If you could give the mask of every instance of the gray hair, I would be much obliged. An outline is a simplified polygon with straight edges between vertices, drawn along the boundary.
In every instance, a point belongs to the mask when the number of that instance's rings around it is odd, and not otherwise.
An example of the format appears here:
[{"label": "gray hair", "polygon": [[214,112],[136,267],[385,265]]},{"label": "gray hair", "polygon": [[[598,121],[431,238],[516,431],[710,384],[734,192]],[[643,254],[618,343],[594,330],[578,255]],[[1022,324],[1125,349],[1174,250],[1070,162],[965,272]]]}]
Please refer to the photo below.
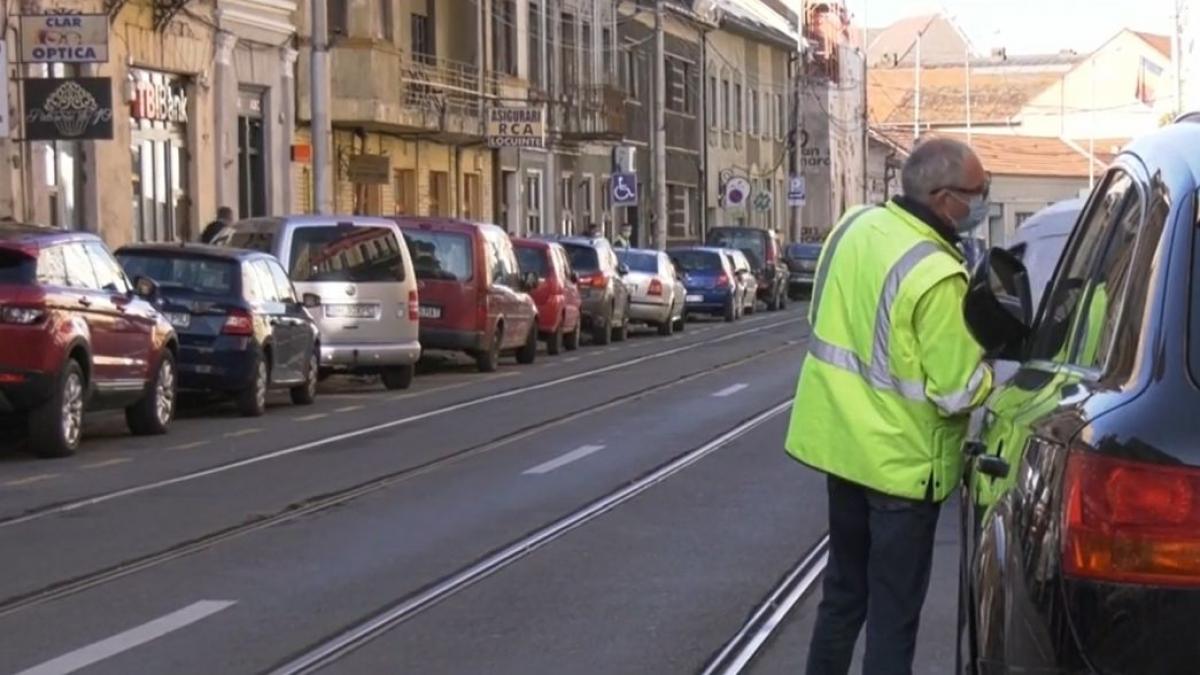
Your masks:
[{"label": "gray hair", "polygon": [[960,184],[968,162],[975,154],[968,144],[948,138],[931,138],[918,143],[904,163],[900,173],[903,192],[905,197],[926,205],[930,198],[930,193],[944,187]]}]

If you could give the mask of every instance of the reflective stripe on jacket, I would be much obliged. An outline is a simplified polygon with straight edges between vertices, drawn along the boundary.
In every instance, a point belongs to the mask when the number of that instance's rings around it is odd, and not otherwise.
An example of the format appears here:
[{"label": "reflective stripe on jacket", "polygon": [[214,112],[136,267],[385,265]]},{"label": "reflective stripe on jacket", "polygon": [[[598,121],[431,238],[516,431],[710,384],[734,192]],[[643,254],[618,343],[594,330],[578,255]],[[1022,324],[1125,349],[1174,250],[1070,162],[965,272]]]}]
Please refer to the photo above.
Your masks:
[{"label": "reflective stripe on jacket", "polygon": [[791,456],[818,469],[887,494],[915,499],[945,499],[961,478],[961,450],[967,428],[967,413],[985,400],[992,387],[992,370],[982,362],[984,351],[969,333],[961,314],[968,281],[961,254],[925,223],[892,202],[882,207],[864,207],[847,214],[829,237],[818,264],[809,316],[813,329],[795,397],[786,445]]}]

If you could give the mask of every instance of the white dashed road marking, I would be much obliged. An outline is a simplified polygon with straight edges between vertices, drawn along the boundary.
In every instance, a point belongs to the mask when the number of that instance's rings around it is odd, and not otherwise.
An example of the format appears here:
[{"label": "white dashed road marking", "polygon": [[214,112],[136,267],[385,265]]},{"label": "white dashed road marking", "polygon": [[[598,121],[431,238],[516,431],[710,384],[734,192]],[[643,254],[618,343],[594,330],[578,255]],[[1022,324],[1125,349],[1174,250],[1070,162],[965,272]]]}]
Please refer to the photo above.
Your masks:
[{"label": "white dashed road marking", "polygon": [[538,465],[523,472],[526,475],[542,475],[588,456],[607,447],[603,445],[585,445],[566,453],[554,459]]}]

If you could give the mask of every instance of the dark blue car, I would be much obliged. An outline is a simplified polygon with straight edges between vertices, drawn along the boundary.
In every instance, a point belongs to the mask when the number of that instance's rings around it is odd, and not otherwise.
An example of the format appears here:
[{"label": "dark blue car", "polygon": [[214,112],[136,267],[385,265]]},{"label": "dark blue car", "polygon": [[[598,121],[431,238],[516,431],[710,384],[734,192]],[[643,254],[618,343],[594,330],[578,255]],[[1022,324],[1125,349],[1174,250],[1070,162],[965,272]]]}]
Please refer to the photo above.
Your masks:
[{"label": "dark blue car", "polygon": [[726,321],[735,321],[740,315],[740,308],[735,296],[734,271],[730,266],[728,258],[724,253],[725,249],[705,247],[688,247],[668,250],[668,254],[682,273],[686,292],[685,310],[687,314],[709,314],[724,317]]},{"label": "dark blue car", "polygon": [[261,252],[202,245],[150,244],[124,247],[115,254],[131,277],[146,276],[159,284],[158,307],[174,326],[180,342],[178,357],[179,385],[182,389],[214,391],[232,395],[244,416],[259,416],[265,412],[268,389],[288,388],[293,403],[304,406],[315,401],[319,367],[319,330],[306,309],[320,306],[320,298],[312,294],[299,299],[290,280],[275,257]]},{"label": "dark blue car", "polygon": [[807,292],[811,292],[818,261],[821,251],[821,245],[809,243],[794,243],[787,246],[784,256],[784,261],[789,271],[788,289],[789,295],[792,299],[797,299]]}]

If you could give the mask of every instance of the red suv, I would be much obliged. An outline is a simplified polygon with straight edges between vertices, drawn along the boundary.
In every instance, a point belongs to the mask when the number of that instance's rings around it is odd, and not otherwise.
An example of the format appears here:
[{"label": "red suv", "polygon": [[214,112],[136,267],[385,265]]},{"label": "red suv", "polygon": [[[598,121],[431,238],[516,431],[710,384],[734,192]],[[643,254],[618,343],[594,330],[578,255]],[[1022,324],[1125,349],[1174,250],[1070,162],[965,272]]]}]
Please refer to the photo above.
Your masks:
[{"label": "red suv", "polygon": [[578,277],[571,269],[567,254],[560,244],[542,240],[514,239],[513,243],[521,270],[524,274],[535,274],[538,279],[538,284],[531,294],[538,309],[538,330],[547,347],[547,353],[557,355],[562,349],[573,350],[579,346],[581,315],[581,297],[577,285]]},{"label": "red suv", "polygon": [[43,457],[72,455],[81,441],[84,410],[123,407],[131,432],[141,435],[164,434],[174,415],[176,402],[175,333],[149,300],[158,295],[156,283],[140,276],[132,285],[102,241],[94,235],[16,224],[0,224],[0,359],[0,415],[18,415],[27,418],[32,450]]},{"label": "red suv", "polygon": [[511,242],[505,232],[497,226],[450,219],[397,218],[408,244],[418,282],[420,341],[423,349],[463,351],[475,357],[480,372],[490,372],[496,369],[502,352],[515,351],[518,363],[529,364],[535,361],[538,339],[536,306],[528,294],[538,283],[535,275],[521,275]]}]

